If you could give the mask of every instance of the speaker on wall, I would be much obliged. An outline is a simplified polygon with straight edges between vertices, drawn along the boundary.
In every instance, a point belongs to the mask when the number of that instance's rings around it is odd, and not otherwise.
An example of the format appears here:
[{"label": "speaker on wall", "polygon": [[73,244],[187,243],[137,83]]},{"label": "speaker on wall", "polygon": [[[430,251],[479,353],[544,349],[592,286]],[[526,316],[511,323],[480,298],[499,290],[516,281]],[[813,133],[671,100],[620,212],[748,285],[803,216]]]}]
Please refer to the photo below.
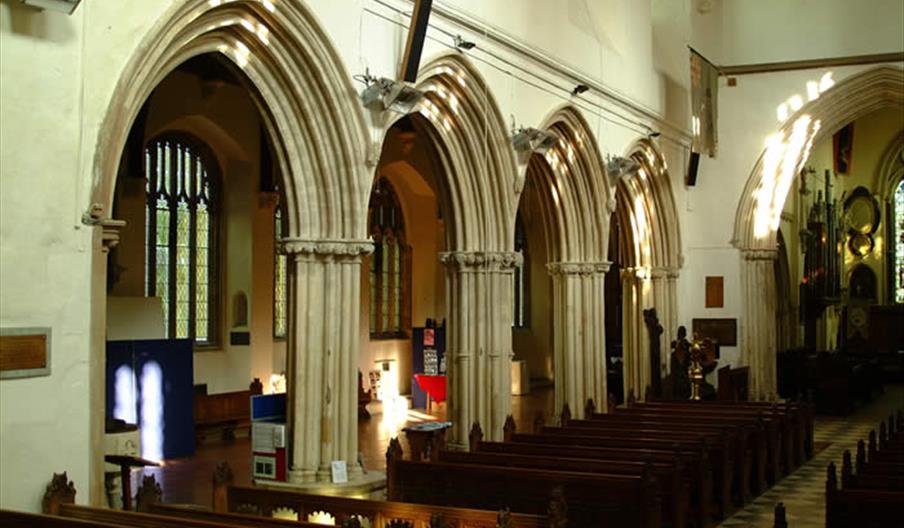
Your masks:
[{"label": "speaker on wall", "polygon": [[696,182],[699,162],[700,157],[700,153],[695,152],[691,151],[687,174],[686,175],[686,186],[695,186]]}]

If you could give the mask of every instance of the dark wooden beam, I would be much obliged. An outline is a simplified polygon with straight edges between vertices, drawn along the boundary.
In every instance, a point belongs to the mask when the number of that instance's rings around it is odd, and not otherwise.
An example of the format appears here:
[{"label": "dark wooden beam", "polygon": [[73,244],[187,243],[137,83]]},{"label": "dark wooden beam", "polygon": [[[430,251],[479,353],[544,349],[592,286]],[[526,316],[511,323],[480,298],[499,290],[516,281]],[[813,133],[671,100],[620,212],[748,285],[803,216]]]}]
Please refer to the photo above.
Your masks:
[{"label": "dark wooden beam", "polygon": [[399,76],[401,80],[412,83],[416,81],[425,38],[428,26],[428,22],[431,10],[432,0],[415,0],[414,9],[412,15],[404,54],[402,58],[401,69]]},{"label": "dark wooden beam", "polygon": [[904,62],[904,51],[897,52],[828,58],[767,63],[727,66],[718,66],[721,76],[733,76],[749,74],[764,73],[843,66],[875,64],[893,62]]}]

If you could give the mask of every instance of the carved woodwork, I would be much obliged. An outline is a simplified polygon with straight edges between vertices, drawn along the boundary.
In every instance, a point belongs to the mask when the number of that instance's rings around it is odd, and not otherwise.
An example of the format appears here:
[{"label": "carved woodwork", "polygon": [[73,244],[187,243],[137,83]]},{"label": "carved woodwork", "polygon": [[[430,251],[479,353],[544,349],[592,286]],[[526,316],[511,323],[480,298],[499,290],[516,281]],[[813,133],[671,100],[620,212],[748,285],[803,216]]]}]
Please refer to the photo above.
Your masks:
[{"label": "carved woodwork", "polygon": [[514,528],[514,526],[510,510],[508,508],[501,510],[497,513],[496,528]]},{"label": "carved woodwork", "polygon": [[584,410],[585,418],[587,418],[596,412],[596,407],[594,402],[592,398],[588,398],[587,403],[586,401]]},{"label": "carved woodwork", "polygon": [[46,487],[45,493],[42,502],[42,509],[43,513],[56,516],[59,512],[59,504],[75,504],[76,489],[73,482],[68,480],[67,472],[59,473],[61,474],[54,473],[51,481]]},{"label": "carved woodwork", "polygon": [[150,511],[152,504],[162,503],[162,491],[154,475],[145,475],[142,480],[142,484],[138,488],[135,499],[135,507],[137,511],[146,513]]},{"label": "carved woodwork", "polygon": [[548,524],[549,528],[565,528],[567,525],[567,504],[564,496],[564,492],[562,486],[557,486],[552,490],[550,499],[547,510]]},{"label": "carved woodwork", "polygon": [[215,512],[226,512],[228,507],[228,487],[232,485],[234,481],[234,474],[227,461],[222,461],[217,464],[213,477],[213,498],[212,505]]},{"label": "carved woodwork", "polygon": [[516,430],[516,424],[514,419],[512,415],[508,415],[504,424],[503,431],[503,441],[507,442],[511,440],[512,434],[514,434]]},{"label": "carved woodwork", "polygon": [[481,428],[478,422],[474,422],[469,433],[469,451],[476,451],[477,445],[483,438],[483,433]]},{"label": "carved woodwork", "polygon": [[559,422],[561,427],[565,427],[568,423],[571,418],[571,413],[570,408],[567,402],[563,404],[563,407],[560,416]]}]

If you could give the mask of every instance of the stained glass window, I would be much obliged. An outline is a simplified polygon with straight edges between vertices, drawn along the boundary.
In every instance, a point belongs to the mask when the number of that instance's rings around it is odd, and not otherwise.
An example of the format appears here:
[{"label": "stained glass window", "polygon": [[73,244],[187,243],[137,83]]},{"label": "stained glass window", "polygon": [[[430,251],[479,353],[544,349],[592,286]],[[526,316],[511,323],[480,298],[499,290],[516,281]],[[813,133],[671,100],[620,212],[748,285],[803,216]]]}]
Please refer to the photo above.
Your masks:
[{"label": "stained glass window", "polygon": [[527,328],[529,319],[526,307],[528,278],[527,269],[528,263],[527,242],[526,235],[520,213],[516,216],[515,237],[515,252],[522,252],[523,260],[522,267],[516,267],[513,276],[513,328]]},{"label": "stained glass window", "polygon": [[894,275],[895,299],[895,303],[904,303],[904,178],[898,184],[894,194],[894,219],[895,231],[894,235],[895,251]]},{"label": "stained glass window", "polygon": [[[274,283],[273,332],[275,338],[284,339],[287,334],[287,255],[277,252],[275,256]],[[278,246],[279,241],[284,235],[284,231],[282,213],[281,209],[277,207],[274,214],[275,247]]]},{"label": "stained glass window", "polygon": [[164,324],[168,336],[172,338],[192,338],[199,344],[216,344],[215,324],[217,311],[216,253],[216,188],[210,174],[211,164],[201,153],[205,148],[174,137],[167,137],[151,142],[145,150],[146,179],[146,295],[159,297],[162,301]]},{"label": "stained glass window", "polygon": [[371,196],[369,219],[369,228],[376,248],[370,258],[369,288],[370,294],[370,333],[372,338],[392,338],[405,336],[410,324],[409,304],[410,288],[410,250],[405,241],[404,224],[403,217],[396,194],[387,180],[380,178]]}]

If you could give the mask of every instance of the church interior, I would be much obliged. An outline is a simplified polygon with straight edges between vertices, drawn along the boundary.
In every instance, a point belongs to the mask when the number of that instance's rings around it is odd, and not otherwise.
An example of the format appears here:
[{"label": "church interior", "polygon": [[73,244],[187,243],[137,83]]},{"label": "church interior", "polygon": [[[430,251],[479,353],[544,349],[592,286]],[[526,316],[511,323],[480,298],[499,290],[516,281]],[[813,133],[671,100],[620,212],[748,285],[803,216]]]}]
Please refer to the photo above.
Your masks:
[{"label": "church interior", "polygon": [[519,0],[0,0],[0,526],[144,527],[331,526],[397,528],[731,527],[904,526],[904,6],[902,0]]}]

